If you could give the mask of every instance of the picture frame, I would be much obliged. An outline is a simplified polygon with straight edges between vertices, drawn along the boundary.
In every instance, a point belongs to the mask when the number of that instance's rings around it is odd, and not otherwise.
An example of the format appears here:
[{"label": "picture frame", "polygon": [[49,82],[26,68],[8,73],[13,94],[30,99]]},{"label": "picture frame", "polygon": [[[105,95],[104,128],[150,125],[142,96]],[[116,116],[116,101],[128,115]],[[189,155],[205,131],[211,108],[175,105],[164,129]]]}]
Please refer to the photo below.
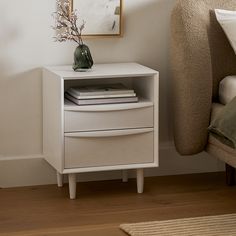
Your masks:
[{"label": "picture frame", "polygon": [[79,14],[79,23],[81,24],[85,21],[85,27],[82,36],[89,37],[87,38],[93,37],[91,38],[98,37],[123,37],[123,0],[70,0],[70,11],[77,9]]}]

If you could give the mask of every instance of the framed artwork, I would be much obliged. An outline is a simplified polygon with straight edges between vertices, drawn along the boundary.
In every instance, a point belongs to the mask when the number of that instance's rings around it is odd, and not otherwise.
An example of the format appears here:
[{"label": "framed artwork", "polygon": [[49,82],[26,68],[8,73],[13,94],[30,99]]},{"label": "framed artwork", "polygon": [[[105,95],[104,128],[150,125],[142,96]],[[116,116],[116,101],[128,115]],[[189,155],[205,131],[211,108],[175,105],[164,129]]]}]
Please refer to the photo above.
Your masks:
[{"label": "framed artwork", "polygon": [[123,15],[122,17],[123,4],[122,0],[71,0],[71,10],[77,9],[79,14],[79,23],[85,22],[85,27],[83,31],[83,36],[101,36],[122,37],[122,27]]}]

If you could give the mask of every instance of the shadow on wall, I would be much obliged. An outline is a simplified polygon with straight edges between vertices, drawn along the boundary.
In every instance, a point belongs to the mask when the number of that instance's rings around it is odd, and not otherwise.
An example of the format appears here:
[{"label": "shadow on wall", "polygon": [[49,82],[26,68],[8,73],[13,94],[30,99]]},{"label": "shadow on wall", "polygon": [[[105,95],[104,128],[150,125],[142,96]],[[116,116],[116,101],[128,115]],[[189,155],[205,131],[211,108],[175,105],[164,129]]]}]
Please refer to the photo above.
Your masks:
[{"label": "shadow on wall", "polygon": [[[9,69],[11,67],[8,56],[8,49],[13,41],[16,40],[17,36],[17,32],[16,27],[9,23],[4,11],[0,11],[1,16],[0,27],[0,53],[0,78],[1,80],[5,78]],[[0,9],[4,9],[4,5],[2,4],[0,4]]]},{"label": "shadow on wall", "polygon": [[42,152],[42,143],[41,139],[42,135],[42,112],[41,91],[42,83],[41,85],[42,70],[39,68],[11,76],[1,77],[0,86],[0,105],[1,109],[0,138],[1,142],[0,143],[1,156],[16,156],[37,154]]},{"label": "shadow on wall", "polygon": [[0,157],[15,156],[23,156],[41,153],[42,151],[41,131],[42,127],[42,123],[41,80],[41,69],[35,69],[12,75],[17,67],[16,62],[17,62],[16,58],[21,58],[18,54],[17,50],[13,53],[12,47],[19,38],[19,34],[17,24],[12,19],[11,14],[4,11],[5,7],[4,2],[0,3],[1,14],[0,29],[1,27],[0,36],[0,103],[1,112],[0,121]]}]

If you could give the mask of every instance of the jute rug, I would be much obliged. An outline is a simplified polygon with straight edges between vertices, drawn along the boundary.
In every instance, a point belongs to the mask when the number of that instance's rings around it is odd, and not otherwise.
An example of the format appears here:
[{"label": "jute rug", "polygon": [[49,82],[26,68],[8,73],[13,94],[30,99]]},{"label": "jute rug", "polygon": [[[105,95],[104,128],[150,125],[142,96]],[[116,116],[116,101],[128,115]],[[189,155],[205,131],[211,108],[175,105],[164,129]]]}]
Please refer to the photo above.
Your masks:
[{"label": "jute rug", "polygon": [[226,215],[212,216],[203,217],[189,218],[172,220],[162,221],[158,221],[142,223],[132,224],[123,224],[119,227],[128,234],[132,236],[232,236],[236,235],[236,214],[230,214]]}]

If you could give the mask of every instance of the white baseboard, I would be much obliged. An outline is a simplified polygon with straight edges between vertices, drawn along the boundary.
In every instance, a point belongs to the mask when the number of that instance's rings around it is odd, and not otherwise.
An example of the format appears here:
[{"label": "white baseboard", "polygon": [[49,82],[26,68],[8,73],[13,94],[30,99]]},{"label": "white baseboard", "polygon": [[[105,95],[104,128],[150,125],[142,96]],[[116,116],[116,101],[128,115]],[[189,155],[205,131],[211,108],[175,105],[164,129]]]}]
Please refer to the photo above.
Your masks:
[{"label": "white baseboard", "polygon": [[[39,155],[7,157],[0,157],[0,187],[5,188],[9,187],[28,186],[52,184],[56,184],[56,171],[43,159],[43,155]],[[160,146],[160,168],[149,169],[145,170],[145,176],[154,176],[173,175],[194,173],[213,172],[224,170],[224,166],[221,162],[205,153],[189,157],[183,157],[177,154],[174,147],[174,143],[162,143]],[[78,175],[78,181],[84,182],[85,181],[89,181],[113,179],[117,179],[121,178],[121,171],[109,171],[107,172],[86,173]],[[134,171],[130,171],[129,176],[135,177]]]}]

